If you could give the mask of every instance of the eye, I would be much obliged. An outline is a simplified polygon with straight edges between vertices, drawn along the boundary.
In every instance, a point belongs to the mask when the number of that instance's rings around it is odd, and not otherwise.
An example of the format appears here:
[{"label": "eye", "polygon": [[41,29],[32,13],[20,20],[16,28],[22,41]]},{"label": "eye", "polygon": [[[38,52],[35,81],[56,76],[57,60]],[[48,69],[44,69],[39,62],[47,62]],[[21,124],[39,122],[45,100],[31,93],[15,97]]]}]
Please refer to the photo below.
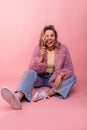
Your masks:
[{"label": "eye", "polygon": [[51,34],[51,37],[55,37],[55,35],[53,34]]},{"label": "eye", "polygon": [[50,36],[46,35],[44,36],[47,38]]}]

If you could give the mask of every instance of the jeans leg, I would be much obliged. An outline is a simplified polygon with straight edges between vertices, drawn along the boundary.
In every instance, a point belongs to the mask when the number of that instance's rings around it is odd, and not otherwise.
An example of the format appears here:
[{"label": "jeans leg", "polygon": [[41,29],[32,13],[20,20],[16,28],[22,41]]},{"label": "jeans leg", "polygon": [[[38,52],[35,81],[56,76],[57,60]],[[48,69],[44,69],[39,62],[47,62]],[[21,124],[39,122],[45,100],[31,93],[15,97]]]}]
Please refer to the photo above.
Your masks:
[{"label": "jeans leg", "polygon": [[[62,81],[62,84],[61,84],[60,88],[58,88],[58,90],[56,90],[56,91],[58,94],[56,94],[56,96],[58,95],[60,98],[64,98],[64,99],[67,98],[68,95],[72,87],[75,83],[76,82],[76,78],[75,75],[73,75],[69,78],[68,79]],[[58,94],[60,94],[60,96]]]},{"label": "jeans leg", "polygon": [[24,74],[16,90],[16,92],[19,91],[24,93],[25,97],[29,102],[31,97],[31,92],[35,82],[37,78],[37,73],[33,70],[29,70],[25,72],[24,73]]}]

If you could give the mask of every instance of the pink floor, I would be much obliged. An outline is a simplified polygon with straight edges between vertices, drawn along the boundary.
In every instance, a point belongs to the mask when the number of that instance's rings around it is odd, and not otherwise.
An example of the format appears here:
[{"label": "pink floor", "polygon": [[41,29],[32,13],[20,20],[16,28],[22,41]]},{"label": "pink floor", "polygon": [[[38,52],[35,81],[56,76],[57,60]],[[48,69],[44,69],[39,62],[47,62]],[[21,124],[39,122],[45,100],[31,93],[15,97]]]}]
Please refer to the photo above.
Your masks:
[{"label": "pink floor", "polygon": [[[84,85],[80,87],[81,84],[77,82],[75,86],[73,87],[69,96],[66,100],[58,99],[55,97],[51,97],[51,98],[44,101],[41,101],[34,103],[32,100],[31,103],[25,102],[23,104],[23,109],[21,110],[13,110],[2,98],[0,94],[0,130],[87,130],[87,88],[85,91],[86,86]],[[11,86],[9,87],[13,87],[13,91],[16,87],[15,88],[17,81],[11,81],[9,79],[8,84]],[[5,84],[1,83],[0,85],[0,89]],[[36,91],[36,89],[32,92]]]}]

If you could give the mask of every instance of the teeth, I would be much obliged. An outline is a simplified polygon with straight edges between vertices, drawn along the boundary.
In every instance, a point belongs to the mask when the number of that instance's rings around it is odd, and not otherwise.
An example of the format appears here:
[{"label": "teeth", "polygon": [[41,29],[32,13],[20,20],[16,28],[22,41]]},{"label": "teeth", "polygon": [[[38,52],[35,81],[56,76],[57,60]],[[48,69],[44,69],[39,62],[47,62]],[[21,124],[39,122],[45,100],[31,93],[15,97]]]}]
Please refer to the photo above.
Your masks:
[{"label": "teeth", "polygon": [[52,41],[48,41],[48,43],[52,43]]}]

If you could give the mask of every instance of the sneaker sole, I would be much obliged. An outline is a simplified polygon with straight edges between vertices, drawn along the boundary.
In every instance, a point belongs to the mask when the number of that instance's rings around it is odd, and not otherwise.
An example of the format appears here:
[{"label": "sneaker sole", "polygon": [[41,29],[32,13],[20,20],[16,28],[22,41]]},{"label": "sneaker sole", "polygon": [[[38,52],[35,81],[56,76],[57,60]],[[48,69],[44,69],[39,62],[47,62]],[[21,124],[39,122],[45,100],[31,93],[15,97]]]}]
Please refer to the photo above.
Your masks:
[{"label": "sneaker sole", "polygon": [[1,94],[4,100],[9,104],[10,104],[10,106],[14,109],[18,110],[22,108],[22,106],[20,102],[14,93],[15,92],[13,92],[7,88],[3,88],[1,91]]}]

